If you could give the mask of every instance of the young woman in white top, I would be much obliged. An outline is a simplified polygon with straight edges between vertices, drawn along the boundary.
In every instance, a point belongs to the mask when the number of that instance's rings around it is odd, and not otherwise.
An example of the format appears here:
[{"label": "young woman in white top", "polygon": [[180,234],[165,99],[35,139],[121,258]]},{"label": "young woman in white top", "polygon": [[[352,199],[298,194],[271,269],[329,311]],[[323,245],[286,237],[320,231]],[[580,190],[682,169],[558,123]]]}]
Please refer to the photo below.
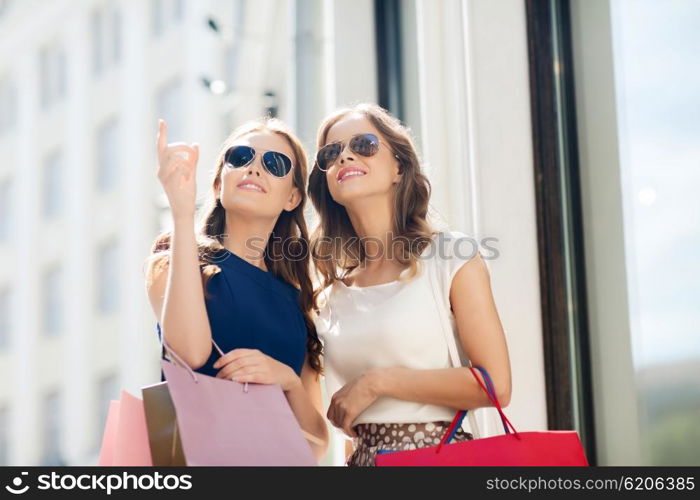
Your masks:
[{"label": "young woman in white top", "polygon": [[[489,274],[478,245],[460,232],[434,232],[426,221],[431,187],[422,170],[408,130],[378,105],[364,104],[334,112],[321,125],[318,136],[319,149],[309,183],[309,195],[321,219],[312,237],[312,256],[322,283],[314,293],[317,307],[316,329],[324,345],[324,367],[328,392],[332,397],[326,414],[331,423],[353,439],[354,451],[347,461],[347,465],[373,465],[376,451],[410,449],[437,444],[458,409],[473,409],[492,405],[466,365],[483,366],[490,374],[502,407],[509,405],[511,390],[511,370],[506,340],[491,291]],[[474,436],[460,429],[452,441],[469,440]],[[448,352],[456,347],[461,362],[458,367]]]}]

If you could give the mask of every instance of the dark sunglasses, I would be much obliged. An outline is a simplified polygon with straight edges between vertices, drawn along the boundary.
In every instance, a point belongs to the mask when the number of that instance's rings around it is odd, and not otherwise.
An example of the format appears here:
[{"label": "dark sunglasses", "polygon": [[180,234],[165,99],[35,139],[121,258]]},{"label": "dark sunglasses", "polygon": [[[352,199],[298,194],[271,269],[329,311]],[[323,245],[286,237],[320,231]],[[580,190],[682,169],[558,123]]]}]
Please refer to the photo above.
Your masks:
[{"label": "dark sunglasses", "polygon": [[[378,152],[380,144],[383,144],[376,135],[369,133],[355,135],[351,138],[348,145],[351,151],[359,155],[366,157],[374,156]],[[340,141],[336,141],[323,146],[318,152],[316,156],[316,161],[320,170],[325,172],[330,168],[337,159],[345,147],[345,143]]]},{"label": "dark sunglasses", "polygon": [[[281,178],[286,176],[292,170],[292,162],[290,158],[282,153],[274,151],[265,151],[262,155],[262,162],[266,170],[274,176]],[[232,168],[241,168],[246,166],[252,162],[256,155],[256,150],[251,147],[243,145],[239,145],[230,147],[226,152],[224,158],[224,163]]]}]

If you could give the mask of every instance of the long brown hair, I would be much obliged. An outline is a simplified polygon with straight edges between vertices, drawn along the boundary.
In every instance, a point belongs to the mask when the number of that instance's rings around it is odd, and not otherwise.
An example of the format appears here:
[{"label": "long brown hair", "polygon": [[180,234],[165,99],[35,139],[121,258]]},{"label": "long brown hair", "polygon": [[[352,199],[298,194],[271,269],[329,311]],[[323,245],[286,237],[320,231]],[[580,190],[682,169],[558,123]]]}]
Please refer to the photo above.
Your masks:
[{"label": "long brown hair", "polygon": [[[396,187],[393,214],[393,255],[404,265],[409,265],[409,273],[401,279],[410,279],[417,275],[420,255],[434,233],[427,219],[431,188],[428,178],[421,172],[420,161],[409,130],[387,111],[376,104],[363,103],[337,110],[323,121],[317,134],[317,145],[319,149],[325,145],[330,128],[345,117],[355,113],[362,114],[373,124],[383,137],[400,163],[401,180]],[[329,190],[325,173],[314,165],[309,181],[309,193],[311,200],[319,215],[320,221],[312,236],[311,243],[313,261],[322,281],[319,288],[314,292],[314,307],[318,309],[317,300],[323,289],[346,276],[365,261],[364,250],[353,227],[345,207],[333,200]]]},{"label": "long brown hair", "polygon": [[[255,132],[272,132],[286,139],[294,154],[293,184],[300,191],[301,201],[293,211],[282,211],[276,222],[264,253],[264,260],[268,270],[274,275],[300,289],[300,303],[307,330],[307,350],[310,365],[318,374],[322,373],[321,357],[322,353],[322,345],[318,337],[311,315],[313,304],[313,290],[309,272],[309,240],[307,227],[303,212],[307,197],[305,181],[308,173],[307,159],[301,142],[282,121],[272,118],[265,118],[260,120],[248,122],[235,129],[231,135],[225,140],[217,159],[211,192],[197,231],[197,243],[205,295],[207,282],[212,276],[220,271],[213,257],[223,249],[223,239],[226,228],[226,212],[217,194],[219,190],[221,173],[224,167],[224,156],[229,147],[242,137]],[[171,232],[165,232],[156,238],[152,246],[147,277],[149,284],[168,265],[171,236]],[[294,259],[283,258],[286,255],[294,255]]]}]

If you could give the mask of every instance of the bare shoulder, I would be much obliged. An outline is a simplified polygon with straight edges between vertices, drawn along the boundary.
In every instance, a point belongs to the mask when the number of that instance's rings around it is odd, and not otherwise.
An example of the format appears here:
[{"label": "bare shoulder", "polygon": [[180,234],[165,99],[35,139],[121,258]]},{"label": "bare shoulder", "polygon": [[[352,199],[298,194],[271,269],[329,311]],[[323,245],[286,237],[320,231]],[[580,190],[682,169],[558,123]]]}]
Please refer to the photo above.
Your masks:
[{"label": "bare shoulder", "polygon": [[453,283],[451,287],[460,286],[464,283],[468,283],[474,286],[476,286],[490,283],[490,273],[485,261],[480,253],[476,252],[468,261],[463,264],[456,274]]},{"label": "bare shoulder", "polygon": [[169,266],[167,256],[149,260],[146,267],[146,277],[145,281],[146,289],[150,301],[156,315],[160,318],[160,312],[164,298],[167,284],[168,268]]},{"label": "bare shoulder", "polygon": [[489,270],[482,256],[478,253],[467,262],[463,264],[456,274],[451,284],[449,295],[452,308],[456,313],[457,307],[468,314],[474,314],[478,311],[482,312],[487,310],[493,312],[495,309],[495,303],[492,290]]}]

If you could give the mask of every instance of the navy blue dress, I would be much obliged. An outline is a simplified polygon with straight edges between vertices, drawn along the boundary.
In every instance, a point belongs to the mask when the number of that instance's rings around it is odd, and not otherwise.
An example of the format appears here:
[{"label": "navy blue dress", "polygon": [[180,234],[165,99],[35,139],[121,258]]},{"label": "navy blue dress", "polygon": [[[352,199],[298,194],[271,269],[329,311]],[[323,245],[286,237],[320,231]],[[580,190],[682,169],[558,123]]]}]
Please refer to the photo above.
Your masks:
[{"label": "navy blue dress", "polygon": [[[300,376],[306,353],[307,331],[299,300],[300,292],[294,286],[255,266],[227,250],[223,250],[210,260],[222,270],[211,277],[207,285],[208,296],[205,301],[213,339],[224,353],[239,348],[257,349],[269,356],[289,366]],[[218,370],[213,368],[213,364],[220,356],[214,345],[207,363],[195,371],[206,375],[215,376]]]}]

